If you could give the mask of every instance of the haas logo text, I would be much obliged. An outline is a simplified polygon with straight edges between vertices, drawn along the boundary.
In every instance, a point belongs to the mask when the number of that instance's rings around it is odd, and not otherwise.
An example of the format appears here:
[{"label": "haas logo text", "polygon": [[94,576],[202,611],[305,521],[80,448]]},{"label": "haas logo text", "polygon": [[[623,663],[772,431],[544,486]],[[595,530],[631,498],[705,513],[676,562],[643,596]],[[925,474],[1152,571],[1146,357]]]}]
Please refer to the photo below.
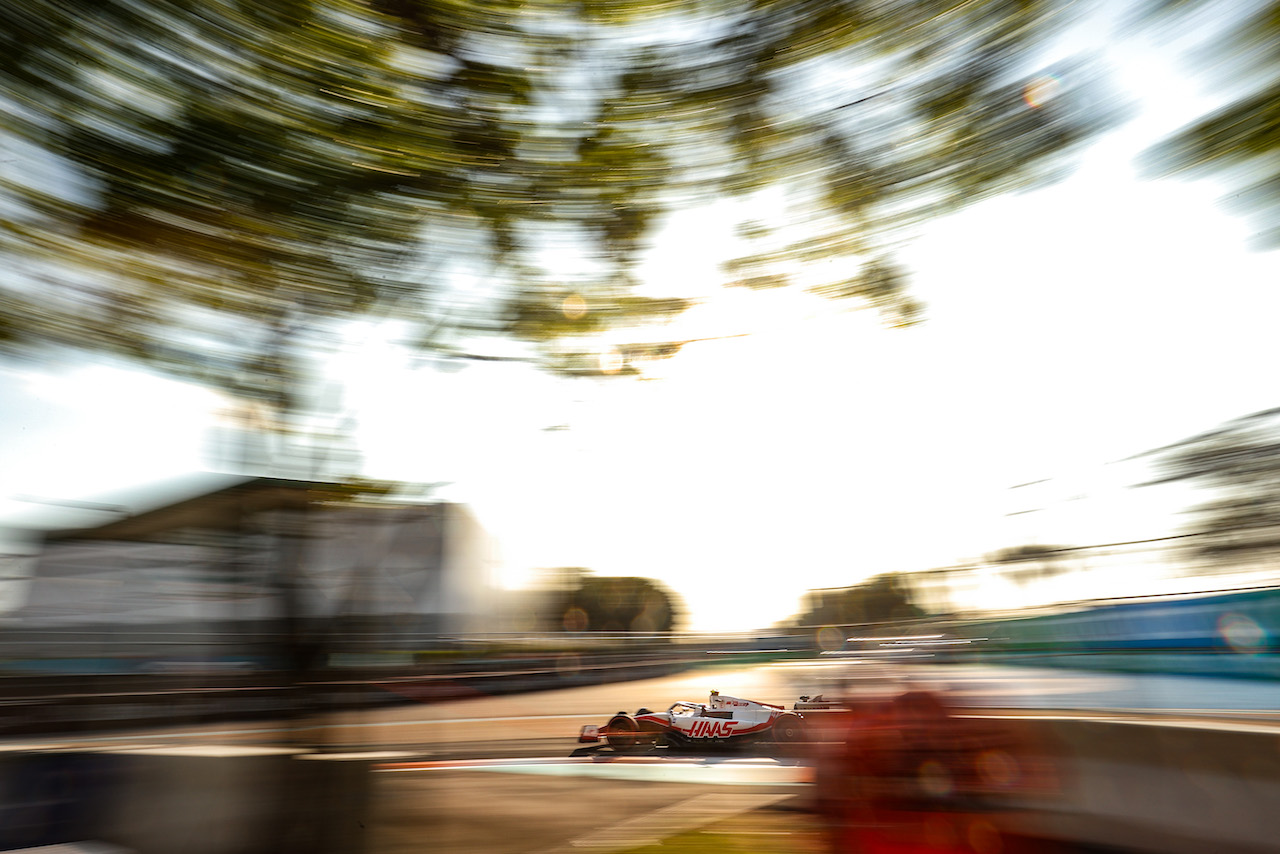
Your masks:
[{"label": "haas logo text", "polygon": [[731,736],[734,731],[734,722],[729,720],[697,720],[692,723],[689,733],[690,737],[701,738],[714,738]]}]

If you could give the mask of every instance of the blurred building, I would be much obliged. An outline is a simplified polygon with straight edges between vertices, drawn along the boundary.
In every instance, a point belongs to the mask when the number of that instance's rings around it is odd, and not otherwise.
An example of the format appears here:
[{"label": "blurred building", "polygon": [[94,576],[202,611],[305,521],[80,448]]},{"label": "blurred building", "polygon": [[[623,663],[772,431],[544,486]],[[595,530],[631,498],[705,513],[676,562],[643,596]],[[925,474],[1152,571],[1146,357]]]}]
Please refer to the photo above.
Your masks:
[{"label": "blurred building", "polygon": [[477,631],[489,626],[491,545],[488,536],[465,506],[446,503],[397,503],[381,499],[364,499],[338,484],[295,480],[204,475],[188,480],[177,498],[141,513],[114,518],[96,526],[48,532],[23,593],[0,619],[8,660],[39,668],[56,660],[73,669],[162,665],[166,662],[248,662],[269,657],[286,620],[293,631],[299,623],[333,655],[355,655],[422,644],[439,635]]}]

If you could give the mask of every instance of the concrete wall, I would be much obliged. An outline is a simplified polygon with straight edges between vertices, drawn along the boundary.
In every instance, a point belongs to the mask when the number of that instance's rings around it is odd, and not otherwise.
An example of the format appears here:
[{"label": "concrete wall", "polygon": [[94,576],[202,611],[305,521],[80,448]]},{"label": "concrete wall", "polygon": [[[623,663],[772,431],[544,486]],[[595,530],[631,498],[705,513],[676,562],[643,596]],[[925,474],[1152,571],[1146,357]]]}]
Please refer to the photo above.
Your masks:
[{"label": "concrete wall", "polygon": [[0,755],[0,850],[87,841],[104,842],[138,854],[330,854],[364,851],[370,805],[371,761],[358,757],[329,757],[276,748],[188,746],[172,748],[100,751],[8,752]]},{"label": "concrete wall", "polygon": [[1015,821],[1030,832],[1053,838],[1108,845],[1155,854],[1258,854],[1280,850],[1280,728],[1256,724],[1115,720],[1050,719],[1029,717],[1001,719],[1045,750],[1057,775],[1057,792],[1048,797],[1020,804],[1029,811]]}]

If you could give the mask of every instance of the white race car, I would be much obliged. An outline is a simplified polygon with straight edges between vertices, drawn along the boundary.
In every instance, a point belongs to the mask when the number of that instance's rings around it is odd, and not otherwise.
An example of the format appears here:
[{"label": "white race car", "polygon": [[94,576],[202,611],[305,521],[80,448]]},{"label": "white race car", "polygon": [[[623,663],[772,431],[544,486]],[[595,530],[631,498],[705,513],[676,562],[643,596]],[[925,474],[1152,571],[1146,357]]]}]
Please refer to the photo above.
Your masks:
[{"label": "white race car", "polygon": [[583,726],[578,741],[584,743],[606,742],[610,747],[623,750],[650,745],[666,745],[674,747],[713,745],[765,740],[783,743],[797,742],[804,738],[802,716],[781,706],[723,695],[712,690],[706,703],[682,701],[673,704],[664,712],[653,712],[642,708],[633,716],[623,711],[614,715],[605,727]]}]

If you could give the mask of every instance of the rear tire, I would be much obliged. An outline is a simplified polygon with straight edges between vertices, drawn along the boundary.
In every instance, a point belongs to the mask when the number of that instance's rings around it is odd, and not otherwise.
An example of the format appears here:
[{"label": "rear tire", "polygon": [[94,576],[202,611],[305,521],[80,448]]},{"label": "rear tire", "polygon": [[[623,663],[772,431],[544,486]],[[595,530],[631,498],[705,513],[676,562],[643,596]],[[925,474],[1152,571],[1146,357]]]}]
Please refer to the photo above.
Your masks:
[{"label": "rear tire", "polygon": [[778,743],[796,743],[804,740],[804,732],[802,723],[799,716],[790,713],[779,715],[772,728],[773,740]]}]

